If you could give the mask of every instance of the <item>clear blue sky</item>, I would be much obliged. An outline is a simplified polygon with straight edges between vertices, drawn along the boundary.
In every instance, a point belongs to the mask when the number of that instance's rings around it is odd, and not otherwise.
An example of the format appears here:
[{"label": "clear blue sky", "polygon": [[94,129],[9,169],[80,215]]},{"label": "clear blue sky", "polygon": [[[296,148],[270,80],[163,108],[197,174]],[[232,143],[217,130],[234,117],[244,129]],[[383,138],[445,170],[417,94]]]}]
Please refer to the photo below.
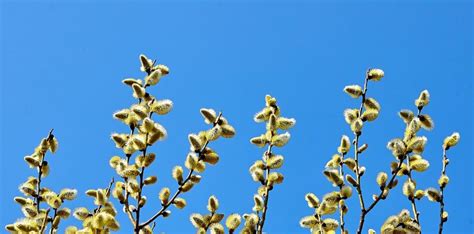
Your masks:
[{"label": "clear blue sky", "polygon": [[[298,224],[301,217],[312,212],[306,205],[304,193],[313,192],[321,196],[333,189],[321,173],[326,162],[336,150],[341,134],[351,134],[342,117],[343,108],[359,105],[342,92],[344,85],[362,82],[367,67],[381,67],[386,73],[384,81],[369,85],[369,96],[377,98],[383,107],[379,119],[367,126],[361,139],[370,145],[361,160],[368,169],[364,179],[366,200],[376,191],[375,176],[380,170],[386,171],[393,157],[385,147],[387,140],[403,135],[404,125],[396,113],[403,108],[414,108],[413,102],[421,90],[429,89],[433,100],[425,110],[434,118],[436,126],[433,132],[424,132],[429,139],[425,155],[432,165],[426,173],[414,175],[421,187],[436,186],[441,167],[441,143],[446,135],[458,130],[462,136],[461,144],[450,152],[451,160],[448,170],[451,180],[446,193],[446,202],[450,217],[445,229],[447,233],[473,233],[472,78],[472,3],[458,1],[416,2],[409,1],[380,3],[374,0],[356,3],[326,1],[318,3],[291,1],[255,1],[235,2],[213,1],[156,3],[152,1],[106,2],[98,3],[79,1],[74,3],[9,1],[1,3],[1,164],[0,223],[2,227],[22,216],[19,207],[11,201],[19,193],[17,186],[34,173],[23,161],[23,157],[31,152],[41,138],[53,127],[60,142],[59,152],[50,158],[51,173],[43,184],[57,190],[64,187],[76,187],[80,192],[78,199],[68,204],[70,208],[92,205],[92,200],[85,196],[84,191],[91,188],[105,187],[115,173],[108,165],[109,156],[120,153],[109,139],[110,132],[127,132],[126,126],[112,119],[113,111],[129,106],[133,101],[130,90],[119,82],[126,77],[140,77],[138,54],[144,53],[170,67],[172,73],[152,91],[159,97],[173,99],[175,106],[171,114],[157,119],[169,130],[169,138],[151,149],[158,154],[158,161],[149,171],[159,176],[159,183],[145,191],[149,201],[143,215],[148,218],[159,206],[157,194],[162,186],[175,186],[169,173],[174,165],[183,163],[188,149],[187,134],[206,128],[198,111],[202,107],[211,107],[222,111],[239,132],[234,139],[220,141],[212,145],[221,155],[220,164],[205,171],[202,183],[185,196],[189,205],[183,210],[175,210],[168,220],[158,220],[157,231],[168,233],[194,233],[188,218],[192,212],[204,212],[208,196],[214,194],[220,199],[222,212],[250,212],[253,204],[252,197],[257,187],[248,173],[248,167],[262,155],[262,150],[251,145],[248,139],[264,131],[264,126],[253,122],[252,115],[263,106],[263,96],[268,93],[277,97],[285,115],[297,119],[290,144],[278,152],[286,156],[284,168],[285,182],[272,193],[266,229],[268,233],[307,233]],[[410,206],[399,187],[369,215],[366,226],[378,230],[385,218]],[[422,226],[426,233],[436,232],[438,221],[438,204],[424,200],[419,202]],[[354,230],[358,219],[358,200],[354,197],[349,203],[348,227]],[[131,230],[124,214],[120,212],[121,230]],[[71,217],[62,227],[81,224]]]}]

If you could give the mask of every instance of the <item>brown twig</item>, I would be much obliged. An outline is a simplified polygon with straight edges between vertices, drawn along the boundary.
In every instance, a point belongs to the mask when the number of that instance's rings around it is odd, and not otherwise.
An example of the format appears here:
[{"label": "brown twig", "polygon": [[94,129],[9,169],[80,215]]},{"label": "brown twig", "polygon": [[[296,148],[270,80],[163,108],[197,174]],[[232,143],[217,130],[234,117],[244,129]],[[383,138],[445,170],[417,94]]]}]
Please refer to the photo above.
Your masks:
[{"label": "brown twig", "polygon": [[[106,196],[108,197],[110,195],[110,191],[112,186],[114,183],[115,181],[113,176],[111,180],[109,183],[109,185],[107,189],[106,190]],[[94,210],[94,214],[98,213],[102,207],[104,205],[98,205],[98,207]]]},{"label": "brown twig", "polygon": [[46,228],[46,226],[48,222],[48,215],[50,211],[50,209],[49,207],[46,211],[45,216],[43,220],[43,222],[40,229],[39,233],[42,234],[43,234]]},{"label": "brown twig", "polygon": [[[265,223],[267,210],[268,210],[268,206],[269,196],[271,190],[272,189],[268,188],[268,177],[270,173],[270,168],[267,167],[266,169],[265,184],[267,187],[267,189],[264,200],[264,204],[261,218],[257,224],[257,234],[262,234],[263,232],[263,228]],[[269,145],[266,152],[264,153],[268,160],[268,158],[271,157],[272,152],[271,151],[273,146],[274,145],[270,144]]]},{"label": "brown twig", "polygon": [[[440,185],[440,202],[439,200],[440,206],[440,217],[439,230],[439,234],[442,234],[443,232],[443,226],[446,221],[443,217],[444,209],[444,188],[445,186]],[[447,150],[444,146],[443,149],[443,163],[442,170],[441,172],[442,176],[446,176],[446,169],[449,162],[447,155]]]},{"label": "brown twig", "polygon": [[[419,223],[419,213],[417,209],[416,202],[414,197],[408,197],[409,200],[411,204],[414,215],[415,220],[414,220],[418,225]],[[408,174],[407,174],[409,182],[410,182],[414,184],[416,183],[414,181],[411,174],[410,157],[411,156],[407,155],[407,166]]]},{"label": "brown twig", "polygon": [[[368,207],[365,212],[364,217],[375,207],[380,200],[382,200],[384,191],[383,192],[383,188],[377,197]],[[403,162],[403,160],[399,160],[399,163],[396,169],[392,172],[392,176],[387,185],[391,185],[395,179],[402,166]]]},{"label": "brown twig", "polygon": [[[362,133],[353,133],[356,135],[353,143],[354,145],[354,154],[356,166],[355,165],[356,172],[356,176],[357,184],[356,189],[358,194],[361,211],[360,219],[359,224],[357,231],[357,234],[361,234],[362,230],[365,220],[364,221],[366,211],[364,202],[363,195],[360,183],[361,177],[359,169],[359,150],[358,152],[359,138],[361,134]],[[364,82],[364,86],[362,94],[362,99],[361,104],[359,110],[359,115],[362,115],[363,107],[364,109],[364,104],[368,87],[368,82],[369,78],[368,74],[370,70],[369,68],[366,73],[366,77]]]},{"label": "brown twig", "polygon": [[[344,234],[345,232],[345,224],[344,217],[343,208],[340,203],[339,205],[340,215],[340,224],[341,234]],[[341,161],[339,165],[339,172],[341,177],[344,178],[344,172],[343,168],[344,162],[343,163],[345,154],[344,152],[341,156]],[[340,185],[339,186],[340,192],[341,192],[344,185],[345,185],[344,181],[343,179],[343,183]]]},{"label": "brown twig", "polygon": [[[41,161],[38,167],[38,180],[36,193],[35,200],[37,211],[38,213],[40,210],[40,206],[41,198],[40,194],[41,190],[41,185],[43,173],[43,165],[45,161],[46,153],[44,153],[41,158]],[[54,129],[51,129],[48,134],[47,138],[45,139],[50,139],[55,136],[53,134]]]},{"label": "brown twig", "polygon": [[[51,222],[53,223],[57,215],[57,210],[56,208],[52,209],[54,210],[54,214],[51,220],[52,220]],[[55,233],[54,231],[56,227],[55,227],[52,225],[49,233],[51,234]]]}]

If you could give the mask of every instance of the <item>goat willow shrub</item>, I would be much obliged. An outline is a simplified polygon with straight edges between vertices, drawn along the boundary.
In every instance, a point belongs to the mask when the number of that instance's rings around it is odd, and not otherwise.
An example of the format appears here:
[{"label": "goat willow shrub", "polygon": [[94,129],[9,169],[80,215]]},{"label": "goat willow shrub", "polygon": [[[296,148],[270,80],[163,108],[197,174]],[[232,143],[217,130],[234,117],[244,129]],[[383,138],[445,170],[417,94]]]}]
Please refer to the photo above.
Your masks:
[{"label": "goat willow shrub", "polygon": [[[119,152],[111,157],[109,163],[119,179],[112,179],[108,187],[86,190],[86,195],[93,198],[95,208],[79,207],[72,211],[62,205],[67,200],[73,200],[78,192],[74,189],[63,189],[57,194],[41,184],[42,180],[49,174],[50,166],[46,158],[48,152],[55,153],[58,147],[58,142],[51,130],[30,155],[24,157],[25,162],[37,172],[18,187],[23,196],[14,197],[25,217],[4,227],[12,233],[45,233],[49,227],[49,233],[56,233],[62,220],[71,215],[82,222],[82,227],[71,226],[66,228],[66,234],[85,233],[109,233],[121,229],[116,217],[121,213],[128,217],[134,229],[120,231],[141,234],[153,233],[156,225],[155,220],[160,217],[166,218],[171,215],[171,206],[182,210],[188,203],[182,195],[201,182],[203,173],[207,167],[218,163],[220,155],[208,145],[219,138],[232,138],[236,131],[223,115],[210,108],[202,108],[200,112],[208,129],[187,135],[190,147],[183,166],[177,165],[171,170],[171,176],[176,182],[176,188],[162,187],[157,196],[162,204],[151,217],[142,217],[142,211],[148,202],[144,189],[158,183],[158,179],[149,168],[156,161],[156,155],[148,148],[167,138],[167,130],[152,117],[167,115],[172,109],[174,104],[171,100],[158,98],[149,91],[170,73],[168,67],[148,58],[144,55],[140,55],[141,70],[144,74],[144,79],[128,78],[121,81],[129,88],[137,103],[114,113],[113,117],[127,126],[127,132],[113,133],[111,138]],[[425,198],[439,205],[439,233],[443,232],[444,223],[448,221],[448,213],[445,209],[444,194],[450,179],[446,173],[449,162],[448,151],[459,143],[460,134],[456,132],[445,138],[443,145],[441,175],[438,180],[438,188],[423,188],[416,182],[415,173],[425,172],[431,166],[423,154],[428,139],[418,134],[421,129],[432,130],[434,126],[432,118],[422,111],[431,102],[428,90],[423,90],[415,101],[416,111],[403,110],[398,113],[405,125],[403,136],[389,141],[387,147],[394,157],[389,172],[380,171],[375,179],[380,191],[372,196],[373,201],[368,204],[363,192],[363,177],[366,170],[359,159],[361,154],[367,152],[368,144],[361,141],[364,125],[376,120],[381,110],[381,106],[376,99],[367,95],[367,88],[370,83],[383,80],[384,72],[380,69],[368,69],[363,86],[349,85],[343,89],[351,98],[360,100],[360,106],[345,109],[343,114],[351,134],[342,135],[334,153],[326,164],[322,174],[335,188],[320,199],[313,193],[306,194],[305,199],[314,214],[301,218],[300,226],[318,234],[335,233],[339,229],[341,233],[349,233],[345,225],[346,215],[353,213],[359,217],[356,233],[362,233],[365,221],[371,211],[394,190],[401,180],[401,191],[406,197],[411,210],[403,209],[399,214],[388,217],[380,229],[380,233],[421,233],[420,212],[417,208],[417,201]],[[265,99],[265,107],[254,116],[255,122],[266,124],[266,131],[261,135],[251,138],[250,142],[258,147],[267,147],[261,159],[251,165],[249,171],[252,178],[259,186],[253,197],[254,205],[251,212],[242,215],[235,213],[227,215],[219,212],[219,200],[214,196],[209,197],[206,214],[193,213],[189,220],[199,234],[210,233],[217,234],[224,233],[263,234],[271,191],[284,180],[284,175],[277,171],[284,163],[284,156],[274,152],[275,147],[281,148],[289,142],[290,134],[286,131],[295,125],[295,119],[282,116],[275,97],[267,95]],[[358,199],[360,209],[350,209],[346,204],[347,199]],[[116,199],[122,208],[122,213],[116,210],[112,198]],[[375,229],[369,229],[368,234],[376,234]]]}]

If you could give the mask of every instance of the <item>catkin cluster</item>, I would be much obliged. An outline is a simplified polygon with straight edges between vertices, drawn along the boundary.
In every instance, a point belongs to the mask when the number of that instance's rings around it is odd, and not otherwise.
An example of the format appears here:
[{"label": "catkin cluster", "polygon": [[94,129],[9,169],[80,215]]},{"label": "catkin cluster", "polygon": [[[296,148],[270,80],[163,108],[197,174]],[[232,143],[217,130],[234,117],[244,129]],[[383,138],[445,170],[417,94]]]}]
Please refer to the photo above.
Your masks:
[{"label": "catkin cluster", "polygon": [[274,186],[283,182],[284,177],[281,173],[272,171],[277,169],[283,166],[284,158],[282,155],[274,154],[272,151],[273,147],[283,147],[289,142],[290,136],[289,132],[279,133],[279,130],[287,130],[295,126],[296,120],[292,118],[281,117],[280,108],[277,104],[276,98],[266,94],[265,101],[266,106],[259,112],[255,115],[254,119],[256,123],[266,122],[266,133],[253,138],[249,141],[259,147],[263,147],[267,146],[267,150],[263,154],[262,160],[257,160],[249,169],[251,175],[254,181],[261,184],[254,196],[254,201],[253,214],[247,214],[243,216],[246,220],[245,226],[242,230],[242,233],[262,233],[265,221],[268,206],[270,191],[273,190]]},{"label": "catkin cluster", "polygon": [[[178,185],[174,192],[168,187],[163,187],[158,195],[162,206],[148,219],[141,218],[141,211],[148,202],[143,189],[158,182],[155,175],[146,175],[156,158],[155,154],[149,151],[149,147],[166,138],[167,130],[152,118],[154,114],[165,115],[172,111],[173,101],[166,99],[158,99],[150,93],[149,89],[159,83],[162,78],[170,73],[168,68],[140,54],[141,71],[145,73],[144,79],[129,78],[122,80],[131,90],[137,103],[114,113],[113,117],[128,126],[129,133],[112,133],[111,138],[123,156],[111,156],[109,163],[119,177],[119,181],[112,180],[106,189],[91,189],[85,193],[94,199],[95,208],[90,210],[85,207],[77,208],[72,215],[82,222],[82,228],[71,226],[66,229],[66,234],[93,233],[108,233],[119,230],[120,226],[117,220],[118,213],[110,199],[111,196],[118,200],[133,226],[132,232],[136,234],[153,234],[157,218],[171,215],[170,205],[182,210],[188,203],[181,195],[189,191],[201,181],[201,175],[208,166],[218,164],[219,156],[208,144],[220,138],[232,138],[235,134],[235,129],[223,115],[210,108],[202,108],[200,112],[209,128],[188,136],[190,148],[183,166],[176,165],[170,173]],[[344,90],[350,97],[360,100],[360,107],[344,109],[344,118],[354,137],[342,135],[336,152],[326,164],[323,174],[335,189],[323,196],[321,200],[313,193],[306,194],[305,199],[314,214],[301,218],[300,225],[316,234],[336,233],[338,227],[342,234],[349,233],[344,222],[349,211],[346,201],[356,192],[361,209],[356,234],[362,233],[366,217],[381,200],[385,200],[397,185],[399,180],[405,179],[401,190],[408,200],[414,216],[405,208],[397,215],[388,217],[379,230],[382,234],[403,233],[421,233],[420,212],[417,208],[417,201],[425,197],[439,205],[439,234],[443,232],[444,223],[449,220],[444,201],[446,187],[448,183],[447,168],[449,161],[447,152],[459,142],[460,134],[456,132],[445,138],[442,147],[442,169],[437,188],[421,189],[414,178],[414,172],[423,172],[429,169],[429,161],[422,156],[428,139],[419,135],[421,129],[432,130],[435,124],[430,116],[422,112],[430,102],[430,93],[425,89],[415,101],[416,113],[410,110],[401,110],[399,115],[406,125],[403,137],[390,140],[387,145],[395,159],[390,166],[390,174],[380,171],[375,179],[380,191],[372,196],[373,201],[367,204],[364,198],[362,177],[367,169],[360,164],[360,155],[368,150],[368,143],[361,144],[361,138],[364,125],[377,119],[382,108],[376,99],[367,96],[368,84],[384,77],[382,69],[369,69],[366,73],[363,87],[356,85],[345,86]],[[283,166],[284,157],[273,152],[273,147],[283,147],[289,142],[290,134],[280,130],[288,130],[296,124],[295,119],[282,117],[275,97],[266,94],[264,108],[254,116],[254,121],[266,123],[265,133],[251,139],[251,143],[259,147],[267,147],[261,160],[255,161],[249,170],[253,180],[260,185],[254,197],[253,212],[241,215],[235,213],[228,216],[223,226],[224,214],[218,212],[219,202],[215,196],[208,197],[208,214],[193,213],[189,219],[199,234],[210,232],[214,234],[233,233],[242,225],[240,234],[262,234],[269,206],[270,192],[285,179],[277,170]],[[14,197],[26,217],[4,227],[11,233],[44,233],[50,224],[49,233],[56,233],[61,220],[69,217],[71,210],[61,205],[67,200],[73,200],[77,194],[76,189],[64,189],[58,194],[43,186],[41,180],[49,174],[49,165],[45,158],[48,151],[55,154],[59,144],[51,130],[47,137],[43,139],[32,154],[24,157],[29,166],[36,169],[38,174],[27,179],[19,188],[25,197]],[[338,220],[330,217],[338,211]],[[375,230],[369,229],[368,234],[375,234]],[[348,156],[352,149],[354,156]],[[43,208],[40,203],[47,203]]]},{"label": "catkin cluster", "polygon": [[[360,138],[365,123],[373,121],[378,117],[381,108],[379,103],[373,98],[367,96],[368,81],[379,81],[384,77],[384,72],[379,69],[368,69],[364,83],[364,87],[357,85],[349,85],[344,88],[344,92],[354,99],[361,99],[361,103],[359,108],[349,108],[344,111],[344,119],[349,126],[354,136],[352,141],[354,154],[354,157],[346,157],[351,148],[351,141],[348,136],[344,135],[341,137],[340,144],[337,148],[338,153],[333,155],[330,161],[327,162],[326,167],[323,174],[333,186],[338,187],[338,190],[326,194],[321,202],[316,195],[312,193],[308,193],[305,197],[309,207],[314,209],[314,214],[310,216],[306,216],[300,221],[300,225],[305,228],[309,228],[314,233],[334,233],[339,226],[342,233],[349,233],[345,228],[344,216],[349,212],[345,200],[351,197],[353,192],[351,187],[346,184],[346,181],[354,187],[358,193],[361,209],[365,210],[365,204],[362,196],[361,179],[365,172],[366,168],[360,165],[359,156],[368,148],[368,144],[364,144],[360,145]],[[324,215],[334,214],[339,209],[340,216],[339,221],[331,218],[323,218]],[[355,175],[353,176],[349,174],[345,175],[345,167]]]},{"label": "catkin cluster", "polygon": [[79,229],[75,226],[71,226],[66,229],[66,234],[93,233],[102,233],[106,234],[112,231],[116,231],[120,229],[120,226],[116,218],[117,212],[113,204],[109,199],[110,197],[111,187],[115,181],[113,179],[107,189],[95,189],[87,190],[85,194],[95,199],[94,200],[94,203],[97,207],[93,210],[89,210],[85,207],[76,208],[73,214],[74,217],[82,222],[83,229]]},{"label": "catkin cluster", "polygon": [[[315,209],[314,214],[301,219],[300,223],[302,227],[311,229],[312,233],[334,233],[339,226],[342,233],[350,233],[345,228],[344,217],[348,211],[345,200],[352,196],[352,189],[346,185],[346,181],[357,190],[361,211],[357,233],[362,233],[366,215],[377,205],[380,200],[385,200],[398,183],[397,176],[406,178],[401,191],[409,199],[415,218],[410,217],[410,211],[404,210],[397,216],[390,216],[381,228],[381,233],[387,234],[394,233],[421,233],[419,218],[420,213],[416,206],[416,201],[426,196],[431,201],[440,203],[440,233],[442,233],[443,224],[447,219],[447,214],[444,210],[444,204],[442,196],[443,190],[449,180],[446,174],[446,166],[449,161],[446,155],[446,150],[457,144],[460,137],[458,133],[454,133],[446,139],[443,145],[443,169],[439,182],[440,190],[429,188],[425,190],[418,188],[412,172],[425,172],[429,167],[429,162],[422,155],[427,141],[426,137],[417,135],[420,129],[432,130],[434,126],[433,120],[429,115],[421,113],[424,107],[429,104],[430,96],[428,91],[424,90],[415,101],[417,112],[416,116],[411,110],[401,110],[399,115],[406,125],[403,138],[396,138],[388,142],[387,147],[392,153],[396,161],[391,163],[391,176],[384,172],[378,173],[376,181],[380,189],[380,193],[372,195],[373,201],[367,206],[363,197],[361,179],[366,169],[359,163],[359,155],[369,147],[366,143],[359,146],[362,129],[365,122],[375,120],[380,113],[380,104],[374,99],[366,96],[368,81],[379,81],[385,75],[381,69],[368,69],[363,88],[357,85],[346,86],[343,90],[353,98],[361,98],[361,106],[357,109],[346,109],[343,114],[354,135],[352,142],[354,149],[354,158],[345,157],[351,147],[351,142],[348,136],[343,135],[339,147],[337,148],[338,154],[333,155],[330,161],[326,164],[326,168],[323,173],[334,186],[338,187],[340,191],[334,191],[326,194],[321,203],[316,195],[308,192],[306,199],[309,207]],[[331,218],[323,219],[323,215],[329,215],[334,213],[339,210],[339,221]],[[355,173],[355,178],[349,174],[344,175],[344,167]],[[370,228],[369,233],[374,234],[374,230]]]},{"label": "catkin cluster", "polygon": [[[205,234],[208,230],[212,234],[224,234],[225,230],[224,226],[220,223],[224,218],[225,215],[217,212],[219,207],[219,203],[218,199],[214,196],[210,196],[208,200],[207,210],[209,211],[209,214],[204,214],[195,213],[190,216],[190,220],[193,226],[197,229],[196,233],[201,234]],[[232,214],[228,216],[225,222],[225,226],[227,227],[229,233],[232,234],[237,229],[241,222],[241,216],[238,214]]]},{"label": "catkin cluster", "polygon": [[[42,185],[42,179],[49,175],[50,168],[46,156],[48,151],[54,154],[58,147],[58,142],[51,130],[47,137],[43,138],[32,154],[24,157],[24,159],[30,168],[36,169],[38,173],[37,176],[31,176],[22,184],[19,187],[20,192],[23,193],[24,197],[18,196],[13,199],[20,205],[25,217],[18,220],[15,223],[6,225],[6,230],[12,233],[44,233],[47,229],[48,225],[51,224],[49,233],[56,233],[59,225],[62,219],[67,219],[71,212],[69,208],[63,206],[64,201],[76,199],[77,190],[73,189],[62,189],[58,194],[46,187]],[[42,207],[41,203],[46,203],[48,208]]]},{"label": "catkin cluster", "polygon": [[[257,123],[266,122],[266,133],[253,138],[249,141],[257,146],[261,148],[267,146],[267,150],[263,154],[262,160],[258,160],[251,166],[249,170],[253,180],[261,185],[254,196],[254,202],[253,213],[243,214],[242,217],[238,214],[231,214],[227,219],[225,225],[230,233],[234,233],[241,223],[243,216],[244,224],[239,233],[246,234],[263,233],[263,229],[268,208],[269,194],[275,185],[282,183],[284,178],[280,172],[271,171],[282,167],[284,159],[283,155],[277,155],[272,152],[273,146],[282,147],[288,143],[290,136],[289,132],[279,133],[279,130],[287,130],[295,126],[296,120],[292,118],[281,117],[280,108],[277,104],[276,98],[266,94],[265,100],[266,106],[259,112],[255,115],[254,119]],[[211,213],[209,215],[193,214],[190,218],[191,222],[197,229],[197,233],[206,233],[209,229],[211,233],[224,233],[224,226],[219,223],[225,216],[214,212],[218,207],[211,204],[218,204],[216,197],[212,196],[209,199],[208,209]]]},{"label": "catkin cluster", "polygon": [[[140,55],[141,71],[146,73],[145,78],[141,79],[128,78],[121,81],[126,85],[130,87],[137,102],[128,108],[120,110],[114,113],[114,118],[126,124],[131,131],[128,133],[113,133],[111,137],[117,148],[122,150],[124,157],[118,156],[111,157],[110,161],[110,165],[123,180],[116,183],[111,195],[116,198],[123,205],[123,209],[133,224],[135,233],[149,229],[139,225],[140,217],[140,210],[146,203],[147,198],[142,193],[144,187],[150,185],[154,184],[157,180],[156,176],[145,176],[145,169],[153,163],[156,157],[154,153],[147,152],[148,147],[154,145],[157,141],[165,139],[167,135],[166,129],[161,125],[152,119],[152,114],[165,115],[171,111],[173,104],[171,100],[165,99],[158,99],[149,93],[147,89],[157,84],[165,76],[169,73],[169,69],[165,65],[157,64],[143,55]],[[136,201],[132,205],[132,199]]]},{"label": "catkin cluster", "polygon": [[[155,61],[150,60],[146,56],[140,55],[141,70],[147,74],[143,80],[130,78],[123,80],[123,83],[131,87],[134,96],[138,102],[129,108],[118,111],[114,114],[115,118],[121,121],[129,127],[131,133],[112,133],[112,138],[118,148],[122,149],[125,157],[113,156],[110,160],[110,165],[123,180],[116,183],[112,193],[113,197],[117,198],[123,206],[125,212],[134,226],[134,233],[152,233],[151,223],[159,216],[168,217],[171,212],[168,208],[171,204],[180,209],[184,208],[186,204],[185,198],[177,197],[182,193],[187,192],[202,179],[197,173],[203,173],[207,164],[214,165],[219,161],[219,155],[207,145],[222,136],[228,138],[234,136],[235,130],[222,115],[211,109],[200,109],[205,121],[212,126],[209,130],[189,135],[189,141],[191,146],[184,165],[189,171],[187,176],[183,177],[183,169],[180,165],[173,168],[172,175],[179,187],[173,197],[169,188],[163,188],[159,194],[162,206],[158,212],[146,221],[141,220],[141,209],[146,205],[147,197],[143,195],[144,187],[157,183],[157,176],[145,176],[145,170],[155,161],[156,155],[147,151],[149,146],[153,145],[158,141],[165,139],[167,135],[166,129],[152,119],[152,114],[163,115],[167,114],[171,111],[173,104],[169,99],[159,100],[148,92],[148,88],[157,84],[161,78],[169,73],[169,69],[163,65],[155,65]],[[134,199],[135,203],[130,202]]]}]

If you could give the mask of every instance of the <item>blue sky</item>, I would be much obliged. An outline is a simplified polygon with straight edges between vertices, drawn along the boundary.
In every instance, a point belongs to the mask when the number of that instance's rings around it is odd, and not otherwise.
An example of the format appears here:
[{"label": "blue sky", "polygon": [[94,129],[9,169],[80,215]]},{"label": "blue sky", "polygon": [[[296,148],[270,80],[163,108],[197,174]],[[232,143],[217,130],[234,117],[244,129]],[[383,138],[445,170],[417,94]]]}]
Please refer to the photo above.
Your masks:
[{"label": "blue sky", "polygon": [[[11,199],[19,194],[17,186],[34,173],[22,160],[53,127],[60,144],[59,152],[50,158],[51,173],[43,184],[57,190],[64,187],[73,187],[81,191],[78,199],[68,204],[70,208],[82,206],[92,207],[92,201],[84,193],[87,189],[105,187],[115,173],[107,164],[111,156],[120,153],[109,139],[110,132],[127,132],[126,126],[112,119],[113,111],[129,106],[133,101],[129,88],[119,82],[126,77],[140,77],[138,54],[143,53],[170,67],[172,73],[152,90],[158,97],[173,99],[175,106],[171,114],[156,119],[169,131],[169,138],[151,149],[158,154],[157,162],[150,171],[159,177],[159,183],[145,191],[149,201],[143,212],[147,218],[159,207],[157,193],[162,186],[176,187],[169,174],[174,165],[183,163],[188,149],[187,134],[206,128],[198,111],[202,106],[221,110],[237,130],[237,136],[230,140],[223,140],[211,145],[221,154],[221,162],[204,173],[202,183],[185,196],[189,205],[183,210],[172,209],[173,213],[167,220],[160,219],[157,224],[158,233],[193,233],[194,229],[188,220],[190,213],[205,212],[207,198],[214,193],[221,202],[221,211],[227,213],[250,213],[257,184],[251,180],[247,167],[262,156],[262,150],[251,145],[248,140],[264,131],[264,126],[253,123],[252,116],[264,105],[263,96],[268,93],[277,97],[285,116],[297,118],[288,147],[276,150],[287,157],[282,171],[286,181],[272,192],[266,229],[267,233],[307,233],[298,224],[301,217],[312,212],[306,205],[304,194],[314,192],[320,196],[334,189],[321,174],[326,162],[336,150],[341,135],[351,133],[342,116],[343,109],[359,105],[341,91],[345,85],[362,82],[365,70],[371,66],[385,69],[386,75],[382,82],[369,84],[369,96],[378,99],[383,108],[378,120],[366,126],[362,140],[370,146],[360,161],[368,168],[363,179],[367,201],[376,191],[375,176],[380,171],[387,171],[393,157],[385,147],[387,140],[403,135],[404,125],[396,113],[403,108],[414,108],[413,101],[423,89],[429,89],[433,99],[425,111],[433,117],[436,125],[432,132],[423,132],[429,139],[424,157],[432,164],[427,172],[414,175],[421,187],[436,186],[441,168],[441,143],[446,135],[458,130],[462,136],[461,144],[450,151],[451,161],[447,173],[452,178],[446,193],[446,204],[450,217],[445,227],[446,233],[473,233],[472,116],[472,4],[465,2],[344,2],[245,1],[164,2],[138,1],[111,3],[74,2],[68,3],[33,1],[1,2],[1,164],[0,223],[2,227],[20,217],[20,209]],[[366,226],[378,230],[385,218],[410,206],[399,187],[369,214]],[[419,203],[424,233],[435,233],[438,222],[438,204],[424,200]],[[355,229],[359,215],[357,197],[350,199],[348,228]],[[131,228],[124,214],[119,213],[123,233]],[[62,227],[81,224],[71,217]]]}]

